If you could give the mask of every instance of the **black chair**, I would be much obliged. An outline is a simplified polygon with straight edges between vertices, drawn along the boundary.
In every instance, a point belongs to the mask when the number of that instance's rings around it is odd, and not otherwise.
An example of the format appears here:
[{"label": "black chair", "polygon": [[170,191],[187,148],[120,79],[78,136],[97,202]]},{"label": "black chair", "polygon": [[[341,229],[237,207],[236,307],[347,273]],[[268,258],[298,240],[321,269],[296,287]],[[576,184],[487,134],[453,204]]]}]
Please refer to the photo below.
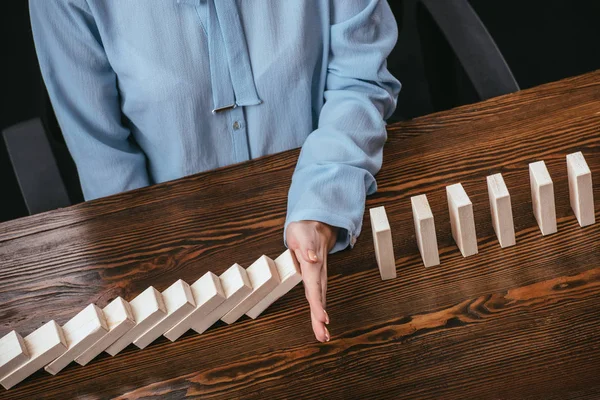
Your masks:
[{"label": "black chair", "polygon": [[496,42],[521,88],[528,88],[597,70],[600,66],[600,53],[597,39],[600,35],[600,25],[597,20],[600,15],[600,2],[585,0],[536,0],[532,1],[512,0],[493,1],[487,0],[469,0],[470,4],[477,13]]},{"label": "black chair", "polygon": [[425,72],[435,110],[439,111],[465,104],[473,103],[520,90],[519,86],[498,47],[482,22],[467,0],[418,0],[416,17],[421,45]]},{"label": "black chair", "polygon": [[24,200],[29,213],[33,214],[57,208],[69,206],[71,203],[58,168],[55,158],[40,119],[36,118],[13,126],[3,131],[3,135],[11,162]]},{"label": "black chair", "polygon": [[59,128],[46,91],[42,84],[42,93],[43,99],[40,118],[36,118],[14,125],[3,130],[2,134],[11,163],[29,215],[72,205],[84,201],[75,164],[70,155]]},{"label": "black chair", "polygon": [[[388,61],[389,70],[404,81],[414,82],[420,79],[425,83],[411,94],[418,95],[429,90],[433,109],[413,111],[409,117],[478,101],[520,90],[510,70],[490,35],[466,0],[394,0],[389,3],[396,16],[401,33],[401,41]],[[28,210],[32,214],[67,206],[83,200],[75,166],[69,154],[61,134],[45,90],[43,90],[45,100],[41,118],[25,122],[5,129],[3,135],[16,177]],[[403,51],[405,32],[413,29],[413,41],[418,29],[422,59],[413,58],[395,65],[398,53]],[[414,80],[404,74],[400,67],[411,65],[411,72],[422,77]],[[406,118],[400,114],[404,108],[399,106],[399,111],[389,123]],[[408,23],[403,24],[405,17]]]},{"label": "black chair", "polygon": [[396,17],[400,33],[398,43],[388,60],[388,69],[404,83],[396,113],[389,123],[480,101],[500,95],[518,91],[519,87],[511,71],[491,36],[467,0],[404,0],[389,2]]}]

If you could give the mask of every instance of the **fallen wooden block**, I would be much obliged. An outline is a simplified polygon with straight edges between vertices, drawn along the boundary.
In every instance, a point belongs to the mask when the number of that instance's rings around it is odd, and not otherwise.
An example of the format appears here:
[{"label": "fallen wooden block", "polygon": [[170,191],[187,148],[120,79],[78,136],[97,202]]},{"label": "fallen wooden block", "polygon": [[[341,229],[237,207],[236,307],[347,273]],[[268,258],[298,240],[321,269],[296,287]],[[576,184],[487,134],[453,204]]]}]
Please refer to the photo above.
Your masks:
[{"label": "fallen wooden block", "polygon": [[11,331],[0,339],[0,380],[2,378],[29,360],[29,355],[23,339],[21,335],[15,331]]},{"label": "fallen wooden block", "polygon": [[501,247],[503,248],[515,245],[516,243],[514,225],[510,196],[502,175],[499,173],[487,177],[487,184],[489,199],[493,228],[497,236]]},{"label": "fallen wooden block", "polygon": [[232,324],[253,307],[255,306],[279,285],[279,278],[276,266],[273,260],[263,254],[257,261],[247,268],[247,274],[253,289],[251,293],[245,297],[242,301],[224,316],[220,319],[228,324]]},{"label": "fallen wooden block", "polygon": [[141,350],[172,328],[195,309],[195,301],[190,286],[182,280],[178,280],[173,284],[162,292],[162,296],[164,301],[167,313],[165,317],[139,337],[134,342]]},{"label": "fallen wooden block", "polygon": [[478,253],[477,237],[475,227],[472,203],[469,198],[462,185],[459,183],[446,187],[452,233],[453,237],[463,256],[467,257]]},{"label": "fallen wooden block", "polygon": [[576,152],[567,156],[568,179],[569,183],[570,203],[576,217],[581,227],[587,226],[595,223],[595,214],[594,205],[593,188],[591,172],[582,153]]},{"label": "fallen wooden block", "polygon": [[130,304],[120,297],[117,297],[102,309],[107,324],[108,330],[103,336],[87,349],[74,359],[79,365],[85,365],[105,350],[117,340],[135,326],[135,320],[132,314]]},{"label": "fallen wooden block", "polygon": [[436,234],[434,219],[430,206],[427,199],[426,195],[412,196],[411,201],[417,244],[425,267],[435,266],[440,264],[439,253]]},{"label": "fallen wooden block", "polygon": [[90,304],[63,325],[62,329],[67,343],[67,350],[45,367],[46,371],[53,375],[55,375],[63,369],[105,334],[108,332],[108,327],[105,319],[102,310],[94,304]]},{"label": "fallen wooden block", "polygon": [[373,208],[370,209],[370,215],[375,253],[376,258],[382,280],[392,279],[396,277],[396,269],[391,230],[384,206]]},{"label": "fallen wooden block", "polygon": [[23,340],[30,359],[0,379],[0,384],[7,389],[9,389],[37,371],[59,356],[67,350],[66,340],[61,328],[56,322],[52,320],[25,337]]},{"label": "fallen wooden block", "polygon": [[299,264],[292,252],[288,249],[277,258],[275,259],[275,263],[280,282],[278,286],[272,291],[262,300],[260,301],[245,314],[254,319],[256,318],[273,303],[287,293],[299,283],[302,281],[302,277]]},{"label": "fallen wooden block", "polygon": [[203,317],[195,319],[191,328],[198,333],[201,334],[218,321],[252,292],[252,286],[248,277],[246,270],[238,264],[235,264],[219,276],[219,279],[226,299],[212,311]]},{"label": "fallen wooden block", "polygon": [[211,272],[207,272],[193,284],[190,286],[195,303],[195,308],[179,322],[166,332],[163,335],[173,342],[176,340],[193,326],[198,321],[203,320],[208,314],[225,301],[225,295],[218,276]]},{"label": "fallen wooden block", "polygon": [[164,317],[166,310],[161,293],[151,286],[132,300],[130,302],[131,309],[135,322],[135,326],[122,336],[106,349],[106,352],[113,356],[117,354],[125,348],[146,331]]},{"label": "fallen wooden block", "polygon": [[532,203],[534,215],[543,235],[549,235],[557,232],[557,226],[553,183],[543,160],[529,164],[530,182],[532,198]]}]

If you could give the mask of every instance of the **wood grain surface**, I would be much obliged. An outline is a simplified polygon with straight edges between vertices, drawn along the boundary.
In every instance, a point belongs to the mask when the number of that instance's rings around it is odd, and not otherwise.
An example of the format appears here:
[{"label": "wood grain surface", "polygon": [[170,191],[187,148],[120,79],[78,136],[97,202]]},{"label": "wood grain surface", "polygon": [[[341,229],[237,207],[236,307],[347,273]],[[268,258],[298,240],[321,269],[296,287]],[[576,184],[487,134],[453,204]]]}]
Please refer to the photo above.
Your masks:
[{"label": "wood grain surface", "polygon": [[[321,344],[313,340],[303,288],[297,287],[253,321],[245,317],[230,327],[219,323],[200,336],[189,332],[173,344],[162,338],[142,351],[132,346],[113,358],[105,353],[85,367],[72,364],[55,377],[39,372],[9,391],[0,391],[0,398],[23,399],[118,398],[287,399],[592,399],[600,397],[600,223],[581,229],[569,205],[566,154],[582,151],[593,173],[596,217],[600,211],[600,73],[596,72],[391,126],[382,169],[378,176],[379,192],[367,200],[367,208],[385,205],[391,225],[399,277],[381,282],[375,259],[368,218],[364,219],[363,232],[354,249],[330,256],[328,304],[332,342]],[[220,274],[236,261],[246,267],[263,254],[275,257],[285,250],[282,241],[287,191],[298,154],[296,150],[63,209],[0,224],[0,337],[14,328],[24,336],[51,318],[62,324],[92,301],[102,307],[119,294],[129,300],[151,285],[162,291],[179,278],[191,283],[208,270]],[[479,247],[478,254],[463,259],[451,236],[444,186],[461,181],[473,203]],[[527,163],[545,160],[555,185],[558,233],[543,238],[532,215]],[[501,250],[492,228],[485,177],[501,171],[512,195],[517,245]],[[415,240],[410,197],[426,192],[435,218],[442,265],[424,269]]]}]

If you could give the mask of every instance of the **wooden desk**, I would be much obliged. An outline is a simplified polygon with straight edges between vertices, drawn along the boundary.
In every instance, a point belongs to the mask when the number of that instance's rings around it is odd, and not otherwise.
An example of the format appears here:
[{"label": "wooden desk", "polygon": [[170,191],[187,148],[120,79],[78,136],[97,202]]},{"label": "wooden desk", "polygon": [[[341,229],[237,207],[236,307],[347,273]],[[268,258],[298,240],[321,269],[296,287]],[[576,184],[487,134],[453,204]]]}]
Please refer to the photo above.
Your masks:
[{"label": "wooden desk", "polygon": [[[391,221],[399,278],[382,282],[376,266],[368,218],[355,249],[331,256],[328,306],[333,341],[321,345],[313,339],[303,290],[299,286],[267,310],[256,322],[246,318],[231,326],[217,325],[202,335],[188,333],[174,344],[162,338],[144,350],[130,347],[114,358],[104,354],[84,368],[73,364],[53,378],[41,371],[9,391],[0,390],[0,398],[106,398],[121,395],[125,398],[197,396],[208,399],[313,399],[418,398],[427,399],[598,398],[600,394],[600,223],[581,229],[569,207],[565,155],[582,150],[593,172],[596,215],[600,217],[600,71],[481,103],[391,126],[382,170],[378,177],[379,193],[368,199],[367,208],[385,204]],[[26,335],[52,317],[62,324],[91,301],[102,307],[118,294],[129,300],[152,284],[160,291],[180,277],[190,283],[209,270],[219,274],[235,262],[247,266],[263,253],[273,257],[284,251],[282,237],[287,191],[298,152],[290,152],[69,208],[0,224],[0,337],[13,328]],[[480,254],[464,259],[451,238],[444,186],[461,181],[474,204]],[[558,233],[542,238],[531,211],[528,162],[544,159],[555,182]],[[501,171],[512,195],[517,246],[501,250],[491,227],[485,176]],[[435,217],[442,265],[424,269],[415,242],[409,197],[427,192]]]}]

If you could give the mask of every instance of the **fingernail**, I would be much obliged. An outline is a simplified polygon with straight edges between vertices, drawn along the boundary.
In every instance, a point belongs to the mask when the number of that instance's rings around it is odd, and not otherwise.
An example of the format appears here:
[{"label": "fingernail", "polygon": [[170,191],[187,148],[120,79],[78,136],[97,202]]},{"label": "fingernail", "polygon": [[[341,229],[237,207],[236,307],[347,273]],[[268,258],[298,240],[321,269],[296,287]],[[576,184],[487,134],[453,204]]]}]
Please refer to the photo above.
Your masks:
[{"label": "fingernail", "polygon": [[313,250],[308,250],[308,255],[310,260],[313,261],[318,261],[318,258],[316,254]]},{"label": "fingernail", "polygon": [[329,342],[330,340],[330,335],[328,330],[325,326],[325,330],[326,342]]},{"label": "fingernail", "polygon": [[325,323],[328,324],[330,323],[330,321],[327,313],[324,309],[323,311],[326,317],[326,319]]}]

